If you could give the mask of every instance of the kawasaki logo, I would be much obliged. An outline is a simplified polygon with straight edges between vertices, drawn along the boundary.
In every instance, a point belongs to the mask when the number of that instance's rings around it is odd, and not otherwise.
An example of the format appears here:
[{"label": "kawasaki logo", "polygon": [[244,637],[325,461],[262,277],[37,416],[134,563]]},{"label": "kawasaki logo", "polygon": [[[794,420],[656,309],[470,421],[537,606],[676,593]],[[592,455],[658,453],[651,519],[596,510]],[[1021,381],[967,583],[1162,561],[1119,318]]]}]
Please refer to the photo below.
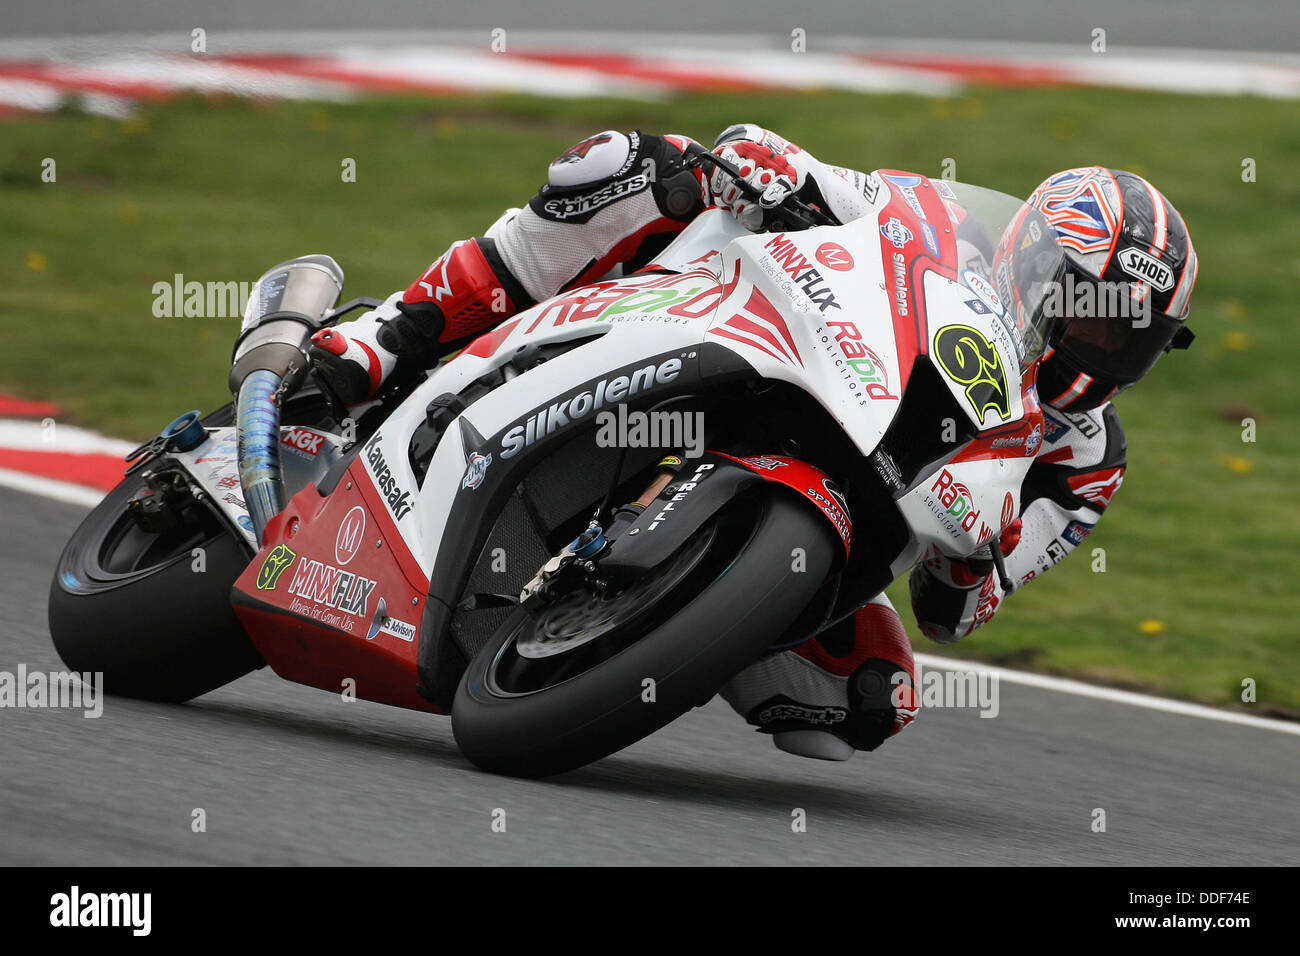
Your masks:
[{"label": "kawasaki logo", "polygon": [[395,518],[400,520],[409,513],[413,505],[409,500],[410,494],[398,486],[397,481],[386,462],[379,444],[382,439],[377,431],[364,448],[367,462],[378,486]]},{"label": "kawasaki logo", "polygon": [[593,388],[565,397],[528,417],[526,421],[513,427],[506,432],[502,440],[501,459],[510,458],[538,440],[588,415],[609,403],[620,403],[656,385],[671,383],[680,373],[683,364],[679,358],[671,358],[657,365],[651,364],[630,373],[600,379]]}]

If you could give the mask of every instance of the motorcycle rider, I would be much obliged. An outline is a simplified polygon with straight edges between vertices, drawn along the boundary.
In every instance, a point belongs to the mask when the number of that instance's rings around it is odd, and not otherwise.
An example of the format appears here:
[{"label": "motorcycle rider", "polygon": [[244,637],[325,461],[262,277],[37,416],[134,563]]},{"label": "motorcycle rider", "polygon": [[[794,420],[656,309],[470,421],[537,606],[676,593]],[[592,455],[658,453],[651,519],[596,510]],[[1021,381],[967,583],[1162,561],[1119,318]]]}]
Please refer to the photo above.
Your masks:
[{"label": "motorcycle rider", "polygon": [[[457,241],[406,289],[357,319],[319,332],[313,338],[313,360],[319,377],[348,405],[364,403],[396,378],[423,369],[533,303],[600,279],[618,268],[628,274],[644,266],[704,209],[722,205],[755,233],[770,225],[769,212],[789,191],[843,224],[869,212],[867,174],[824,164],[799,147],[760,127],[742,123],[722,132],[713,149],[763,195],[753,202],[720,170],[707,174],[685,161],[689,137],[608,130],[575,144],[550,163],[547,181],[523,209],[510,209],[479,237]],[[1125,472],[1125,439],[1110,398],[1142,377],[1163,352],[1191,341],[1184,323],[1198,266],[1183,218],[1151,184],[1131,173],[1089,166],[1049,176],[1029,198],[1049,224],[1077,282],[1125,282],[1147,299],[1152,319],[1142,328],[1066,313],[1054,325],[1037,371],[1038,392],[1046,407],[1045,444],[1023,485],[1021,514],[998,542],[1010,579],[1020,585],[1048,570],[1084,540],[1108,505]],[[720,692],[738,713],[788,752],[821,759],[845,760],[856,750],[872,750],[914,720],[917,710],[913,656],[901,619],[882,593],[852,615],[792,649],[764,657],[733,678]],[[1005,597],[987,547],[963,560],[930,553],[910,576],[913,611],[924,634],[941,643],[956,641],[989,620]],[[1144,256],[1145,273],[1128,273]]]}]

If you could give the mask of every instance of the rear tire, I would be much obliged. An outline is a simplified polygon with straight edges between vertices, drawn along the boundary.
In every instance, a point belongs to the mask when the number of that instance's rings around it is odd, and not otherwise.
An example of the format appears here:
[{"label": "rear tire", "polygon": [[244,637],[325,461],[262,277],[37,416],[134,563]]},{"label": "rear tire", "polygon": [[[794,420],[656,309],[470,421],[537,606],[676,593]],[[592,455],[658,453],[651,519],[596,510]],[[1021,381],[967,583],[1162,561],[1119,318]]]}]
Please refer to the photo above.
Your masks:
[{"label": "rear tire", "polygon": [[[59,560],[49,594],[49,627],[56,650],[69,670],[103,674],[103,690],[109,694],[170,702],[185,702],[234,680],[265,664],[231,609],[229,590],[253,556],[214,516],[167,535],[151,535],[136,527],[125,506],[144,483],[134,475],[118,485],[88,515],[70,539]],[[231,417],[229,405],[208,417],[206,425],[225,425]],[[203,571],[195,570],[194,548],[203,548]]]},{"label": "rear tire", "polygon": [[[520,609],[470,662],[456,695],[452,714],[454,735],[464,755],[485,771],[525,777],[542,777],[570,770],[623,749],[711,699],[725,682],[764,653],[814,596],[832,564],[835,544],[824,519],[793,498],[771,493],[750,503],[757,513],[745,517],[742,534],[720,534],[715,527],[739,503],[732,503],[677,553],[700,548],[700,535],[713,534],[704,555],[660,601],[652,599],[641,620],[630,620],[584,644],[578,633],[575,648],[539,662],[517,652],[519,647],[536,646],[545,627],[535,614]],[[564,661],[582,653],[592,662],[585,670]],[[795,571],[794,548],[804,548],[803,570]],[[665,603],[670,611],[666,619],[644,621],[646,615],[662,617]],[[642,699],[649,685],[655,690],[653,703]],[[547,667],[554,668],[554,683],[546,683]],[[671,558],[646,577],[652,577],[676,559]],[[691,588],[680,607],[683,585]],[[649,628],[641,637],[631,636],[640,628]]]}]

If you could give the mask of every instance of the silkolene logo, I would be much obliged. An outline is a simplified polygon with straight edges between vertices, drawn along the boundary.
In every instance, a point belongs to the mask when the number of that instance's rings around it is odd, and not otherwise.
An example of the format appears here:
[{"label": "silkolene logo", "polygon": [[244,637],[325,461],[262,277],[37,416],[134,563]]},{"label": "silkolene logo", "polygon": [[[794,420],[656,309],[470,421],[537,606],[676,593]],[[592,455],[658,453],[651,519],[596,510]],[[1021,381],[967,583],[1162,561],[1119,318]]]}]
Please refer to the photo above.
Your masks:
[{"label": "silkolene logo", "polygon": [[636,370],[631,375],[623,374],[600,379],[592,390],[584,390],[555,402],[533,414],[522,424],[517,425],[506,432],[502,440],[501,458],[510,458],[538,440],[600,409],[607,403],[618,403],[631,398],[656,384],[662,385],[672,382],[680,373],[683,364],[677,357],[658,364],[651,364]]}]

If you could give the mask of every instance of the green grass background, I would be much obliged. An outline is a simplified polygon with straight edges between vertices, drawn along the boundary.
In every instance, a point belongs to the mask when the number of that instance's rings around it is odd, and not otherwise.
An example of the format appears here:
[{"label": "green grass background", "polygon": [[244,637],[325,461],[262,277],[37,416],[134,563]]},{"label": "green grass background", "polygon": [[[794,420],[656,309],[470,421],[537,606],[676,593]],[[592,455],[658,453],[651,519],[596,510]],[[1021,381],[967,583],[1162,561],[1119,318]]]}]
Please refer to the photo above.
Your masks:
[{"label": "green grass background", "polygon": [[[1110,514],[1075,557],[1013,598],[993,623],[945,652],[1268,713],[1300,715],[1300,654],[1295,637],[1300,496],[1295,496],[1300,441],[1294,291],[1300,283],[1300,179],[1300,103],[1249,98],[1202,98],[1121,90],[980,90],[952,99],[829,93],[689,96],[652,104],[610,100],[562,101],[517,96],[444,100],[374,100],[346,105],[184,99],[143,108],[133,119],[113,120],[72,111],[0,121],[0,391],[61,402],[70,420],[137,440],[150,436],[180,411],[222,404],[236,319],[154,318],[152,284],[182,272],[189,281],[253,280],[268,266],[293,255],[328,251],[348,272],[346,295],[384,295],[409,283],[452,240],[479,232],[505,207],[523,203],[542,181],[548,160],[581,136],[609,127],[682,132],[707,140],[735,120],[774,127],[825,160],[861,168],[900,167],[938,176],[951,158],[958,178],[1022,195],[1057,168],[1096,163],[1147,174],[1171,197],[1189,223],[1203,264],[1191,318],[1199,337],[1192,351],[1174,355],[1118,404],[1128,434],[1130,469]],[[1087,550],[1105,548],[1106,573],[1093,573]],[[1256,681],[1258,702],[1241,704],[1243,679]],[[1242,442],[1244,417],[1257,421],[1257,442]],[[343,159],[356,161],[356,183],[341,181]],[[46,157],[56,161],[56,182],[40,179]],[[908,621],[904,586],[890,591]],[[1254,160],[1255,182],[1243,182],[1243,160]],[[912,628],[918,649],[934,648]]]}]

